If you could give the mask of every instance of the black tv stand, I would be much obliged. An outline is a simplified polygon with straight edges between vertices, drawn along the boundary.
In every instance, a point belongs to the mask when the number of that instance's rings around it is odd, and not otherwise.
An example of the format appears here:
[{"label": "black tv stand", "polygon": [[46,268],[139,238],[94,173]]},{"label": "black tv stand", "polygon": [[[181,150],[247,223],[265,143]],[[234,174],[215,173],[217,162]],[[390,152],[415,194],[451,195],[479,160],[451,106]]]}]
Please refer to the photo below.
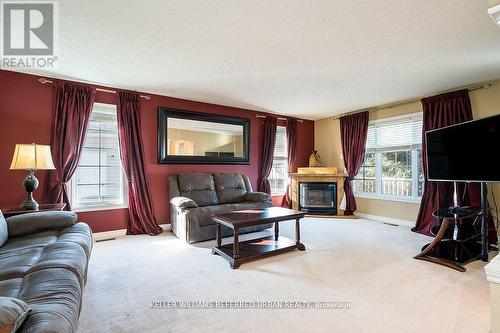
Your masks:
[{"label": "black tv stand", "polygon": [[[481,239],[479,229],[474,227],[479,221],[481,214],[481,210],[469,208],[461,210],[454,208],[449,208],[439,209],[433,212],[433,216],[442,221],[439,230],[431,243],[425,245],[420,253],[413,258],[428,261],[449,267],[462,272],[467,271],[463,265],[480,257],[482,246],[479,240]],[[457,236],[466,232],[469,236],[465,238]],[[463,232],[461,229],[473,228],[473,231]],[[453,232],[450,232],[450,226],[454,226]],[[468,223],[471,219],[475,220],[473,224]]]},{"label": "black tv stand", "polygon": [[481,182],[481,242],[482,246],[481,251],[481,260],[484,262],[488,262],[488,248],[489,244],[488,229],[488,222],[487,218],[488,212],[487,187],[485,182]]},{"label": "black tv stand", "polygon": [[[488,213],[487,192],[486,183],[481,183],[481,208],[465,207],[454,207],[439,209],[433,212],[433,216],[442,220],[439,230],[431,243],[425,245],[420,253],[414,257],[416,259],[429,261],[449,267],[462,272],[467,271],[463,265],[471,261],[480,259],[486,262],[488,261],[488,253],[490,249],[488,238]],[[469,228],[468,233],[469,236],[465,238],[457,237],[461,229]],[[450,226],[454,226],[453,232],[450,232]],[[472,224],[466,221],[474,220]]]},{"label": "black tv stand", "polygon": [[471,212],[472,208],[468,206],[463,206],[465,207],[450,207],[448,211],[452,214],[460,215],[467,214]]}]

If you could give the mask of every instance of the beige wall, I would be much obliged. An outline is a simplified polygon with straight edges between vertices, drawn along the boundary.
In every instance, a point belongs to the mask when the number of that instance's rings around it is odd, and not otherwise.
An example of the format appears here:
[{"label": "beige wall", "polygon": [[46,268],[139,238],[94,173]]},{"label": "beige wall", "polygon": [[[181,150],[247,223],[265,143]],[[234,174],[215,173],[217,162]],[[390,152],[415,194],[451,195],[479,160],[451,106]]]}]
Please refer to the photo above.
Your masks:
[{"label": "beige wall", "polygon": [[[339,120],[332,118],[327,118],[315,121],[315,148],[321,156],[323,165],[328,166],[334,166],[344,170],[343,161],[341,157],[340,125]],[[411,221],[415,221],[419,210],[419,204],[374,199],[356,198],[357,206],[357,212],[367,214],[407,220]],[[476,90],[470,92],[474,120],[475,119],[497,114],[500,114],[500,80],[492,82],[492,88]],[[381,119],[389,117],[413,113],[422,111],[422,107],[420,102],[414,102],[370,112],[370,120]],[[500,204],[500,184],[496,184],[488,187],[493,190],[498,203]],[[499,153],[499,147],[492,147],[492,153]],[[492,203],[490,190],[490,203]]]}]

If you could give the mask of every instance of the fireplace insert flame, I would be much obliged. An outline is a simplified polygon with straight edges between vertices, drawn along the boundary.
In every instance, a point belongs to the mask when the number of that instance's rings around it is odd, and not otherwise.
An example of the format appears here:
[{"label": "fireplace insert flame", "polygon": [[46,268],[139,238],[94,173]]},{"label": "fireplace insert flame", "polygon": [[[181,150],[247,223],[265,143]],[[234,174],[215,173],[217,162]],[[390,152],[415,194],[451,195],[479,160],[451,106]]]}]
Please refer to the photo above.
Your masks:
[{"label": "fireplace insert flame", "polygon": [[330,183],[320,182],[307,182],[299,184],[299,210],[312,214],[333,215],[337,215],[337,183],[335,182]]}]

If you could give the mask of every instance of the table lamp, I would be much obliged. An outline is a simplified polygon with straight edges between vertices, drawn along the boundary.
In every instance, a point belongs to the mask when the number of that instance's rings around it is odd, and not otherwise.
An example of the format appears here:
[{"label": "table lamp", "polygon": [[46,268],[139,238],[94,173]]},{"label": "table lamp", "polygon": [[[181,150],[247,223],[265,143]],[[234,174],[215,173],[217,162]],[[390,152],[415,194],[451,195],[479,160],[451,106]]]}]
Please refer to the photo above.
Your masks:
[{"label": "table lamp", "polygon": [[20,207],[26,210],[37,210],[39,206],[33,197],[33,192],[37,189],[39,182],[34,173],[38,170],[51,170],[55,169],[53,162],[49,145],[39,145],[34,143],[32,144],[16,144],[15,150],[10,168],[10,170],[27,170],[29,175],[23,180],[23,185],[28,195]]}]

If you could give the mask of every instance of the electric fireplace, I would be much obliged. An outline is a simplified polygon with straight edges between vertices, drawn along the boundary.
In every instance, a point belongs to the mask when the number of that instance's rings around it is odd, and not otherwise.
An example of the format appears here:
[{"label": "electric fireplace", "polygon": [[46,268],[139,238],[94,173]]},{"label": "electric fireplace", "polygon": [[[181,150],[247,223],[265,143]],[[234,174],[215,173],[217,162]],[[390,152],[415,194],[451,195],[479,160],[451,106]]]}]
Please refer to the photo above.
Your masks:
[{"label": "electric fireplace", "polygon": [[310,214],[331,215],[337,215],[337,182],[299,182],[299,210]]}]

